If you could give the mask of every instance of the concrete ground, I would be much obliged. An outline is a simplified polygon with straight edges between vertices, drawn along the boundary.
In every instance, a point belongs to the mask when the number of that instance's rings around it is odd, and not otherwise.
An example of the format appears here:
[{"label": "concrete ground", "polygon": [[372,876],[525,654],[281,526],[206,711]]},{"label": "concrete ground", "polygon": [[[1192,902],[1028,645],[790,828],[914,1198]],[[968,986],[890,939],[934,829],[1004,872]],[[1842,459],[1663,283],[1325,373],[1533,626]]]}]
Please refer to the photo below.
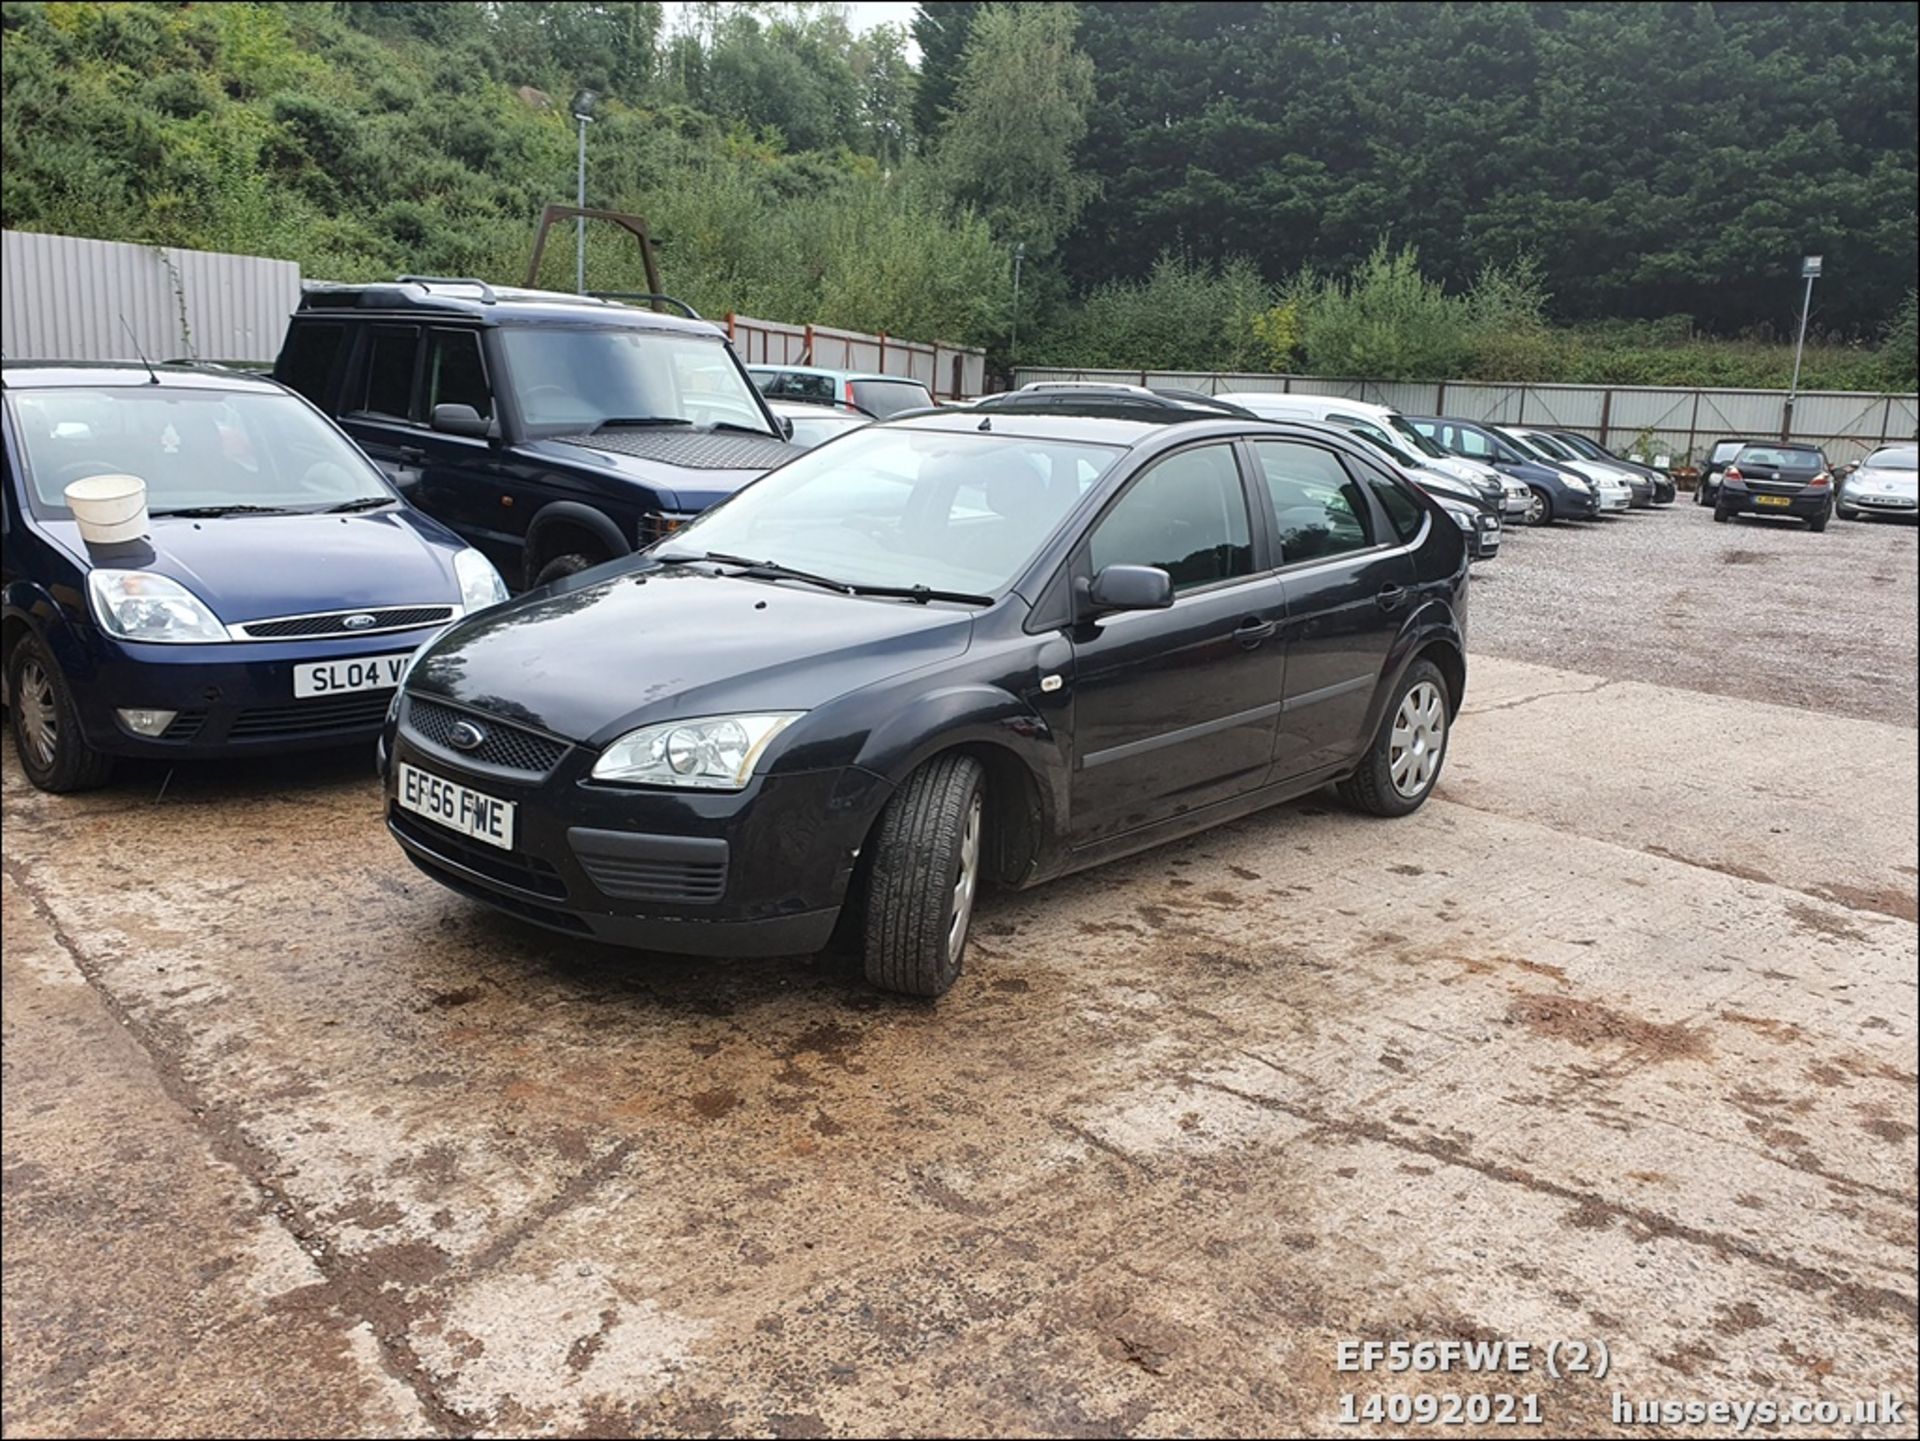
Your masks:
[{"label": "concrete ground", "polygon": [[[1613,1432],[1611,1400],[1903,1398],[1905,1422],[1791,1433],[1912,1435],[1916,1385],[1916,735],[1913,725],[1769,704],[1767,675],[1732,696],[1504,658],[1499,591],[1554,556],[1597,568],[1622,527],[1697,526],[1696,576],[1661,574],[1659,586],[1707,585],[1724,529],[1682,511],[1516,540],[1477,597],[1470,699],[1436,800],[1405,822],[1369,822],[1315,798],[1053,886],[985,901],[962,985],[935,1007],[872,993],[844,958],[709,964],[600,951],[484,912],[417,876],[384,837],[364,756],[147,773],[85,798],[41,797],[5,757],[4,1423],[6,1434],[1281,1433],[1332,1430],[1345,1394],[1512,1392],[1539,1397],[1547,1435]],[[1339,1373],[1340,1340],[1604,1341],[1608,1378]],[[1884,546],[1893,604],[1916,604],[1912,533],[1879,529],[1850,545]],[[1721,654],[1714,689],[1739,691],[1740,655]],[[1773,563],[1796,578],[1819,557],[1802,547]]]}]

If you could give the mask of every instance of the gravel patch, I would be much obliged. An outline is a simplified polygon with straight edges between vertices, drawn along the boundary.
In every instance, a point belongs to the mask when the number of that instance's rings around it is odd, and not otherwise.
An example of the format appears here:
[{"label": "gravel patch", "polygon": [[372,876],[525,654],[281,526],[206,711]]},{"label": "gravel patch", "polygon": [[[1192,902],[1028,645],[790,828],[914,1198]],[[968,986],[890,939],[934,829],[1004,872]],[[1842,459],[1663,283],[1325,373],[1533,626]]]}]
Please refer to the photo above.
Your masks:
[{"label": "gravel patch", "polygon": [[1474,651],[1603,675],[1915,726],[1920,690],[1920,527],[1898,522],[1835,520],[1824,534],[1812,534],[1801,522],[1740,517],[1722,526],[1684,496],[1670,507],[1591,522],[1512,530],[1498,559],[1475,567],[1471,603],[1471,643]]}]

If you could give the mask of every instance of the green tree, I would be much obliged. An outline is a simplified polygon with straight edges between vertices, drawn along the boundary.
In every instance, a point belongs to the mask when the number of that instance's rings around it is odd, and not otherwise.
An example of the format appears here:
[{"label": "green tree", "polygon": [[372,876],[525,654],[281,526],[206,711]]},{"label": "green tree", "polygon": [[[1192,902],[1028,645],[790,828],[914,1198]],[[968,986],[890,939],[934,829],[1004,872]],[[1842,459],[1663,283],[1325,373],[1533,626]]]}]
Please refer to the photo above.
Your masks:
[{"label": "green tree", "polygon": [[1085,113],[1093,94],[1092,63],[1074,48],[1075,7],[1069,4],[1026,5],[997,3],[983,6],[973,19],[953,113],[940,142],[936,158],[955,198],[983,214],[994,234],[1006,243],[1022,242],[1035,257],[1051,252],[1094,192],[1096,184],[1074,167],[1075,150],[1086,130]]},{"label": "green tree", "polygon": [[926,0],[917,7],[910,29],[921,53],[918,88],[913,104],[914,126],[923,146],[932,141],[942,126],[952,105],[964,62],[973,17],[981,7],[981,0]]}]

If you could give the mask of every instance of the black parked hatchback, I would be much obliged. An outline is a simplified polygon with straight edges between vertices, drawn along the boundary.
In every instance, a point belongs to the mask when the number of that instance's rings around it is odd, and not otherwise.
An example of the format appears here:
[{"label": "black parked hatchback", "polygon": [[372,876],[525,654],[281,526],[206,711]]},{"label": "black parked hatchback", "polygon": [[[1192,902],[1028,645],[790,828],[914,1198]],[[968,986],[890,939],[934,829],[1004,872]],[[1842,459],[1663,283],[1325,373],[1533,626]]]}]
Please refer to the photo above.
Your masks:
[{"label": "black parked hatchback", "polygon": [[1417,809],[1435,785],[1464,686],[1467,556],[1460,528],[1353,439],[1329,428],[1137,410],[1126,417],[1063,414],[1054,406],[929,414],[870,426],[775,471],[640,557],[592,569],[459,625],[419,652],[382,743],[388,826],[414,863],[450,888],[562,933],[670,951],[739,956],[818,950],[845,914],[875,984],[937,996],[959,975],[975,893],[984,879],[1022,887],[1181,836],[1333,782],[1363,811],[1395,817]]}]

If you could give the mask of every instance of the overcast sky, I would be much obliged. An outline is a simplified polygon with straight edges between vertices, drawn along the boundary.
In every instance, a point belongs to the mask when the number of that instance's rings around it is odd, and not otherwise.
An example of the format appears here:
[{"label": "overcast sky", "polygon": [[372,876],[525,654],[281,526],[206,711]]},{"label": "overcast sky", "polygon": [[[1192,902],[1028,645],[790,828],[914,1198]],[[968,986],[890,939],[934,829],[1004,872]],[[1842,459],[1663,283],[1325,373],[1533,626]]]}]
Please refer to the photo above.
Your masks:
[{"label": "overcast sky", "polygon": [[[857,34],[883,24],[893,24],[909,29],[917,5],[910,0],[842,0],[841,7],[847,12],[850,25]],[[688,7],[677,0],[666,0],[663,6],[668,29],[676,28],[682,13]],[[909,32],[907,50],[909,57],[917,64],[920,53]]]}]

